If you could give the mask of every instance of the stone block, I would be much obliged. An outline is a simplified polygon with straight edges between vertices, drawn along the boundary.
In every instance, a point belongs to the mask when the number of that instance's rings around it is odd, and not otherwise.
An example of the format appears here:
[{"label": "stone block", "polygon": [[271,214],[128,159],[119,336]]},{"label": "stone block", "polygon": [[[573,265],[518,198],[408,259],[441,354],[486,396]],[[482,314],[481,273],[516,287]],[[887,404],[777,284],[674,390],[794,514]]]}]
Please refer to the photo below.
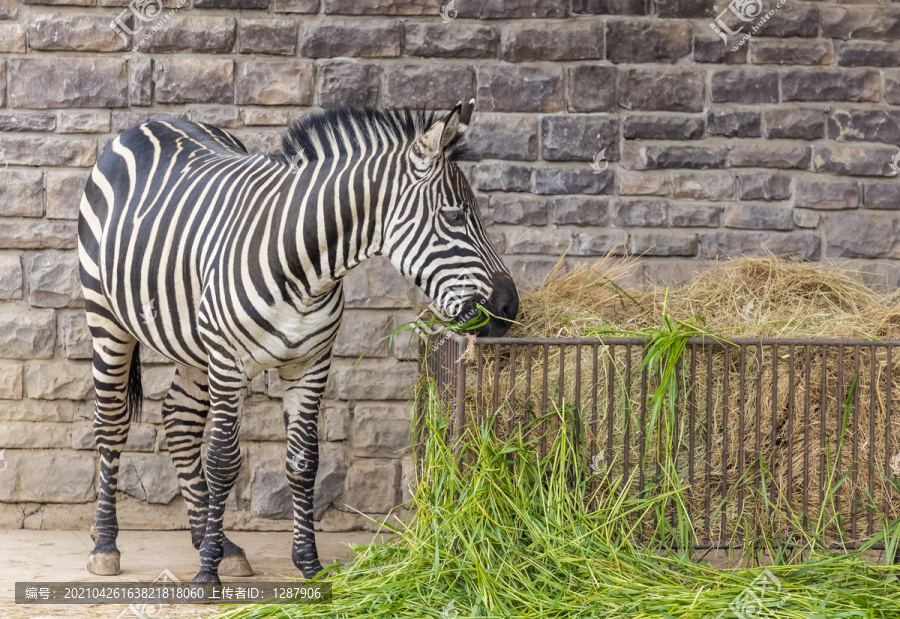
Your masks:
[{"label": "stone block", "polygon": [[597,257],[611,255],[621,256],[626,254],[628,238],[628,232],[617,230],[606,230],[597,232],[580,232],[576,234],[577,242],[569,254],[573,256]]},{"label": "stone block", "polygon": [[98,57],[85,58],[73,57],[36,56],[9,59],[9,99],[11,107],[18,108],[45,109],[86,107],[91,108],[117,108],[127,106],[127,72],[125,59]]},{"label": "stone block", "polygon": [[558,256],[577,241],[573,230],[565,229],[551,229],[514,227],[505,231],[507,251],[512,254],[532,254]]},{"label": "stone block", "polygon": [[73,253],[44,253],[35,255],[32,259],[29,274],[30,287],[27,301],[33,306],[58,308],[67,307],[82,307],[84,300],[81,284],[79,278],[79,265],[78,256]]},{"label": "stone block", "polygon": [[[474,97],[473,83],[474,71],[471,67],[462,65],[442,65],[437,66],[431,65],[388,65],[383,70],[382,85],[383,89],[382,96],[384,105],[390,107],[417,106],[442,109],[451,109],[459,100],[467,101]],[[446,88],[447,83],[456,85],[451,89]]]},{"label": "stone block", "polygon": [[42,361],[26,361],[25,368],[25,390],[29,398],[48,399],[62,399],[83,400],[93,398],[93,382],[91,364],[85,363]]},{"label": "stone block", "polygon": [[540,226],[546,225],[548,221],[549,207],[546,199],[533,196],[503,193],[491,195],[490,201],[494,223],[499,223]]},{"label": "stone block", "polygon": [[864,203],[866,208],[875,209],[884,209],[895,210],[900,209],[900,184],[887,182],[868,182],[864,184]]},{"label": "stone block", "polygon": [[3,357],[9,359],[48,359],[53,356],[56,338],[56,328],[53,310],[24,310],[6,305],[0,312],[0,348],[3,352]]},{"label": "stone block", "polygon": [[633,172],[622,170],[619,174],[619,195],[659,195],[664,196],[668,195],[670,183],[668,174],[663,173],[643,172]]},{"label": "stone block", "polygon": [[508,22],[501,31],[500,42],[500,58],[509,62],[598,60],[603,58],[604,42],[604,24],[600,19],[584,18],[585,19],[552,21],[542,20]]},{"label": "stone block", "polygon": [[312,105],[314,93],[314,69],[311,62],[292,60],[250,61],[239,61],[237,65],[235,88],[236,102],[240,104],[263,105]]},{"label": "stone block", "polygon": [[293,56],[296,52],[298,37],[298,26],[295,21],[283,19],[241,19],[240,24],[240,53],[256,53],[274,55],[286,55]]},{"label": "stone block", "polygon": [[582,164],[583,167],[550,167],[544,166],[535,168],[535,193],[543,195],[578,194],[584,194],[595,195],[612,193],[615,183],[615,174],[610,169],[598,174],[587,165]]},{"label": "stone block", "polygon": [[756,111],[742,111],[731,109],[714,109],[707,114],[707,132],[711,135],[742,138],[749,137],[760,137],[761,117],[760,113]]},{"label": "stone block", "polygon": [[352,428],[352,439],[353,451],[356,456],[378,458],[399,458],[405,455],[411,445],[410,429],[411,425],[412,408],[410,404],[357,403],[354,412]]},{"label": "stone block", "polygon": [[654,139],[677,140],[693,140],[702,138],[705,131],[705,123],[702,117],[683,115],[628,115],[623,122],[623,138],[628,139]]},{"label": "stone block", "polygon": [[833,111],[828,117],[828,134],[830,138],[839,141],[856,141],[879,142],[890,144],[900,144],[900,111],[888,110],[870,110],[846,109]]},{"label": "stone block", "polygon": [[26,53],[26,29],[24,25],[14,23],[12,24],[0,24],[0,53]]},{"label": "stone block", "polygon": [[9,502],[52,503],[84,503],[94,501],[97,495],[94,485],[95,457],[91,455],[42,450],[37,453],[24,450],[14,450],[6,453],[8,467],[0,477],[0,501]]},{"label": "stone block", "polygon": [[319,103],[324,107],[347,106],[373,106],[377,103],[380,79],[379,68],[373,65],[367,65],[350,62],[335,61],[321,63],[317,68],[318,76]]},{"label": "stone block", "polygon": [[900,37],[900,9],[896,8],[861,6],[830,6],[821,8],[821,20],[823,37],[846,40],[857,39],[871,39],[887,41],[897,41]]},{"label": "stone block", "polygon": [[485,0],[481,2],[462,2],[458,4],[460,17],[488,19],[522,19],[537,18],[554,19],[567,16],[569,5],[565,0]]},{"label": "stone block", "polygon": [[[232,103],[234,92],[234,68],[232,59],[211,58],[198,62],[196,58],[188,57],[167,57],[154,60],[155,82],[155,94],[157,103]],[[183,86],[190,82],[191,88],[187,89]]]},{"label": "stone block", "polygon": [[22,299],[23,273],[20,256],[16,255],[0,255],[0,300]]},{"label": "stone block", "polygon": [[109,133],[111,124],[111,115],[109,111],[87,111],[76,110],[72,111],[60,111],[57,131],[64,134],[73,133]]},{"label": "stone block", "polygon": [[637,19],[633,20],[609,21],[607,25],[607,54],[610,61],[615,64],[657,64],[674,63],[691,52],[692,34],[691,24],[687,22],[667,21],[652,19]]},{"label": "stone block", "polygon": [[603,226],[607,226],[609,222],[609,207],[608,200],[584,196],[560,196],[552,200],[552,207],[555,223],[561,225]]},{"label": "stone block", "polygon": [[648,231],[633,231],[629,236],[629,253],[644,256],[697,256],[698,243],[696,234],[680,232]]},{"label": "stone block", "polygon": [[731,175],[718,172],[707,173],[703,172],[679,172],[672,174],[672,197],[678,199],[714,201],[731,199],[734,195],[734,180]]},{"label": "stone block", "polygon": [[497,34],[493,27],[488,25],[455,23],[451,28],[439,23],[408,23],[404,23],[404,50],[407,55],[427,57],[454,58],[488,58],[495,57],[497,53],[498,39]]},{"label": "stone block", "polygon": [[889,166],[897,152],[896,147],[836,146],[817,146],[814,148],[813,163],[815,171],[840,175],[867,176],[890,176],[897,173]]},{"label": "stone block", "polygon": [[743,46],[732,52],[733,46],[724,45],[721,39],[716,36],[712,36],[705,34],[695,33],[693,41],[693,59],[695,63],[734,64],[745,64],[747,61],[747,47]]},{"label": "stone block", "polygon": [[821,254],[821,240],[818,234],[805,232],[801,233],[730,231],[699,233],[700,253],[701,258],[731,258],[744,255],[759,256],[769,253],[779,256],[789,256],[800,260],[815,261],[819,259]]},{"label": "stone block", "polygon": [[[49,135],[9,134],[0,136],[0,153],[4,153],[4,164],[31,166],[54,166],[87,167],[95,164],[97,153],[97,145],[93,139],[72,138]],[[37,227],[34,222],[28,222],[29,229]],[[19,222],[3,222],[12,225]]]},{"label": "stone block", "polygon": [[900,47],[894,42],[889,43],[869,41],[847,41],[840,44],[837,57],[837,64],[841,66],[856,67],[879,67],[892,68],[900,65]]},{"label": "stone block", "polygon": [[572,10],[574,14],[632,15],[645,15],[650,13],[648,0],[573,0]]},{"label": "stone block", "polygon": [[29,16],[27,27],[31,50],[54,51],[121,52],[128,48],[127,40],[120,37],[117,31],[110,27],[110,17],[96,15],[77,15],[56,12],[33,14]]},{"label": "stone block", "polygon": [[3,172],[3,182],[0,186],[0,216],[42,217],[43,213],[43,185],[42,172],[35,170],[7,170]]},{"label": "stone block", "polygon": [[330,14],[361,15],[406,15],[410,16],[427,15],[438,15],[440,8],[433,3],[423,0],[402,0],[394,2],[387,2],[383,0],[324,0],[324,12]]},{"label": "stone block", "polygon": [[77,231],[74,222],[44,222],[0,221],[0,248],[7,249],[71,249],[77,247]]},{"label": "stone block", "polygon": [[693,69],[677,67],[667,68],[660,68],[639,67],[619,70],[619,106],[632,110],[687,112],[698,112],[703,110],[706,96],[705,75]]},{"label": "stone block", "polygon": [[44,113],[33,114],[27,113],[16,113],[14,114],[0,114],[0,131],[17,132],[49,132],[54,130],[56,126],[56,115]]},{"label": "stone block", "polygon": [[482,191],[501,191],[524,192],[530,191],[532,183],[532,170],[530,166],[492,161],[480,162],[475,168],[472,177],[474,187]]},{"label": "stone block", "polygon": [[157,504],[167,504],[180,493],[175,469],[170,456],[166,454],[134,454],[124,453],[121,459],[118,483],[118,489],[139,500]]},{"label": "stone block", "polygon": [[828,210],[856,208],[860,205],[859,194],[859,184],[857,180],[838,181],[813,177],[797,179],[795,183],[795,197],[794,206],[799,207]]},{"label": "stone block", "polygon": [[834,45],[831,40],[783,40],[753,39],[750,50],[750,59],[753,64],[760,65],[769,64],[792,65],[829,65],[833,63],[835,55]]},{"label": "stone block", "polygon": [[129,81],[128,81],[129,99],[131,106],[148,106],[152,104],[152,95],[153,79],[152,60],[148,57],[133,57],[128,60]]},{"label": "stone block", "polygon": [[782,75],[782,101],[850,101],[855,102],[876,101],[880,100],[880,76],[877,70],[826,70],[788,69]]},{"label": "stone block", "polygon": [[400,471],[398,462],[373,459],[359,459],[352,462],[347,471],[345,492],[337,501],[364,513],[387,513],[399,503],[397,493]]},{"label": "stone block", "polygon": [[301,54],[306,57],[314,58],[327,57],[398,57],[401,52],[401,32],[399,22],[393,20],[385,21],[379,20],[364,24],[355,21],[336,19],[335,20],[317,21],[303,26],[301,38]]},{"label": "stone block", "polygon": [[564,107],[564,92],[563,67],[556,65],[536,66],[485,65],[478,68],[478,91],[477,95],[479,111],[486,112],[516,112],[549,113],[562,111]]},{"label": "stone block", "polygon": [[581,160],[592,161],[597,154],[604,150],[606,160],[615,161],[619,158],[618,147],[619,123],[615,117],[582,116],[544,116],[541,121],[542,159],[549,161]]},{"label": "stone block", "polygon": [[486,159],[536,160],[538,153],[538,120],[532,116],[501,114],[486,114],[478,113],[473,116],[472,123],[466,133],[465,143],[477,156]]},{"label": "stone block", "polygon": [[767,107],[765,111],[766,138],[780,138],[813,140],[825,137],[825,126],[826,116],[822,109],[800,108],[793,107]]},{"label": "stone block", "polygon": [[389,359],[382,360],[364,359],[354,366],[352,361],[333,364],[328,387],[334,390],[341,399],[348,400],[370,399],[375,400],[405,400],[409,397],[417,375],[417,368],[415,363]]},{"label": "stone block", "polygon": [[827,246],[826,255],[831,258],[900,258],[900,216],[896,213],[881,211],[852,211],[845,213],[830,213],[826,215],[824,227]]},{"label": "stone block", "polygon": [[793,226],[793,218],[791,209],[782,207],[754,204],[733,204],[725,207],[723,225],[727,228],[734,228],[760,230],[791,230]]},{"label": "stone block", "polygon": [[578,64],[568,68],[568,111],[573,112],[616,112],[616,89],[617,71],[615,67],[599,65],[583,64]]},{"label": "stone block", "polygon": [[743,173],[737,175],[738,196],[739,200],[762,200],[769,201],[790,199],[791,193],[791,178],[788,174],[774,173]]},{"label": "stone block", "polygon": [[669,211],[670,223],[672,227],[704,227],[715,228],[719,227],[722,213],[723,207],[719,205],[703,205],[687,204],[676,202],[669,203]]},{"label": "stone block", "polygon": [[323,405],[323,409],[325,428],[325,439],[330,442],[341,441],[347,440],[349,436],[350,420],[350,412],[348,406],[341,402],[330,405]]},{"label": "stone block", "polygon": [[667,210],[668,204],[666,200],[639,199],[619,199],[612,201],[610,209],[610,217],[612,224],[618,227],[665,227],[667,220]]},{"label": "stone block", "polygon": [[730,102],[750,104],[773,103],[778,102],[778,73],[767,69],[736,68],[716,70],[711,75],[711,99],[715,102]]},{"label": "stone block", "polygon": [[657,144],[646,146],[639,142],[625,142],[621,159],[622,165],[628,169],[637,170],[645,170],[679,168],[684,169],[715,169],[727,167],[728,148],[721,146],[690,146],[678,144],[670,145]]},{"label": "stone block", "polygon": [[730,165],[736,167],[800,168],[805,169],[809,168],[811,157],[811,149],[807,145],[788,142],[773,142],[761,140],[745,140],[733,142],[730,148]]},{"label": "stone block", "polygon": [[388,338],[392,330],[391,314],[387,312],[378,312],[370,310],[345,310],[333,349],[333,356],[357,358],[362,355],[366,358],[375,358],[389,356],[389,345]]},{"label": "stone block", "polygon": [[[20,400],[23,396],[23,369],[20,363],[4,361],[0,361],[0,399],[11,400]],[[9,444],[10,448],[16,444]],[[30,445],[21,445],[25,447]],[[28,427],[31,428],[31,423]]]}]

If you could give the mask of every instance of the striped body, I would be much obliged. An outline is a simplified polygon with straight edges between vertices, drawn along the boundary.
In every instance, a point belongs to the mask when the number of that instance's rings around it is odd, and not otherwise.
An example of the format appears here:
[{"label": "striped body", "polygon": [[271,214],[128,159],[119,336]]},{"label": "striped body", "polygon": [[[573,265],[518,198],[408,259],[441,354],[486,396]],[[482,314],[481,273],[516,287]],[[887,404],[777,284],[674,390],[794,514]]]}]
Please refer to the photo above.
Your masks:
[{"label": "striped body", "polygon": [[[211,126],[179,120],[143,124],[120,135],[100,157],[86,185],[79,223],[79,252],[88,323],[94,343],[95,435],[101,457],[101,488],[89,570],[99,574],[117,573],[115,493],[119,456],[140,403],[140,344],[177,362],[176,377],[162,409],[167,439],[188,509],[194,543],[201,551],[201,570],[195,581],[218,581],[218,572],[239,575],[250,571],[244,555],[222,533],[224,503],[241,467],[238,437],[241,397],[250,380],[267,368],[277,368],[282,382],[287,436],[286,473],[292,490],[294,514],[293,561],[308,578],[320,570],[312,525],[313,487],[318,461],[317,413],[329,371],[331,350],[343,310],[342,276],[364,259],[380,253],[432,297],[445,315],[464,319],[478,303],[495,315],[480,333],[504,333],[517,305],[514,286],[483,231],[471,191],[452,159],[457,139],[468,123],[469,110],[458,107],[443,121],[434,123],[399,112],[340,111],[321,114],[293,128],[285,138],[285,154],[277,158],[248,154],[239,140]],[[200,459],[201,440],[208,416],[212,423],[205,475]]]}]

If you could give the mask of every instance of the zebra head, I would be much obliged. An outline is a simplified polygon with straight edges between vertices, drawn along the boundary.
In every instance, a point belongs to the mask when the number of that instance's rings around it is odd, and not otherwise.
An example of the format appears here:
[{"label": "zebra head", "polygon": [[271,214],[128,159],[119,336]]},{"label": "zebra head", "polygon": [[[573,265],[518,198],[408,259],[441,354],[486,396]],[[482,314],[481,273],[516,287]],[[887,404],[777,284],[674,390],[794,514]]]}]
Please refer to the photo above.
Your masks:
[{"label": "zebra head", "polygon": [[487,311],[491,318],[485,323],[468,331],[477,335],[500,336],[506,333],[518,311],[518,294],[508,269],[497,254],[482,225],[476,199],[467,180],[455,162],[459,156],[461,138],[469,123],[474,105],[473,100],[464,106],[459,102],[444,119],[431,123],[426,120],[414,139],[406,143],[401,154],[401,192],[397,200],[385,215],[384,252],[399,271],[428,295],[441,314],[462,324],[482,314],[479,307]]}]

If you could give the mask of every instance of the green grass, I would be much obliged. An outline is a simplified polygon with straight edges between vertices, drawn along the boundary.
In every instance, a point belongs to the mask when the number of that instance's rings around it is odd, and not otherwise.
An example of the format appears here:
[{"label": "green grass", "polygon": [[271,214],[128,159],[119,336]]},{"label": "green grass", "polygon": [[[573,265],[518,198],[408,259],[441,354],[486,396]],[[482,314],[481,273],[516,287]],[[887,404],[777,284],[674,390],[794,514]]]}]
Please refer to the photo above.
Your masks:
[{"label": "green grass", "polygon": [[[674,503],[684,515],[685,490],[670,472],[655,479],[656,487],[639,498],[629,492],[632,480],[590,473],[577,417],[565,406],[548,414],[555,418],[547,456],[539,456],[539,439],[524,440],[528,427],[502,441],[493,434],[490,419],[469,427],[456,446],[443,440],[448,415],[429,380],[422,380],[416,394],[424,406],[424,473],[413,500],[417,516],[389,542],[358,547],[354,562],[344,567],[331,566],[321,577],[333,582],[334,602],[327,606],[242,606],[220,617],[234,619],[313,617],[417,618],[522,617],[694,618],[739,617],[728,607],[749,599],[748,590],[760,595],[762,568],[720,570],[676,552],[658,552],[634,545],[635,521],[656,518]],[[792,554],[773,544],[769,572],[780,584],[780,592],[772,591],[772,581],[762,599],[765,609],[758,614],[749,614],[756,606],[745,607],[744,616],[783,619],[852,617],[900,618],[900,566],[867,563],[860,552],[835,554],[813,550]],[[655,423],[666,424],[671,385],[663,385],[654,395]],[[680,337],[693,330],[686,328],[667,333],[671,345],[659,347],[652,363],[666,364]],[[689,520],[679,517],[675,530],[662,531],[675,539],[690,539],[692,532]],[[896,549],[900,523],[894,522],[877,539]]]}]

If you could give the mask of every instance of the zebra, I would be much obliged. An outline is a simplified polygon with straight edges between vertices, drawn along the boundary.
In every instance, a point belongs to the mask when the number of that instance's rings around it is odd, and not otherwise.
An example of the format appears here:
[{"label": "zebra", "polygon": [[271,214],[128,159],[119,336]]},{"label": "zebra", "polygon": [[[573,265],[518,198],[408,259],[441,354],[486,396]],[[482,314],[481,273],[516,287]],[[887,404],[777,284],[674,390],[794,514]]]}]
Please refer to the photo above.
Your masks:
[{"label": "zebra", "polygon": [[[471,120],[475,100],[457,104],[448,114],[405,109],[337,108],[311,113],[293,124],[283,136],[280,156],[251,155],[238,139],[215,126],[178,119],[150,122],[128,129],[109,144],[92,169],[81,201],[78,227],[80,270],[88,325],[92,337],[95,396],[94,433],[100,456],[100,485],[87,568],[92,574],[113,575],[120,573],[116,508],[117,474],[130,423],[139,419],[141,402],[140,355],[141,345],[176,362],[176,374],[161,409],[167,442],[188,511],[192,542],[200,555],[200,569],[193,582],[220,582],[219,576],[252,575],[245,553],[222,533],[225,502],[242,465],[238,439],[241,400],[249,381],[262,372],[275,367],[282,383],[287,444],[285,469],[292,495],[293,520],[292,561],[306,579],[322,571],[316,548],[312,517],[313,487],[318,465],[317,413],[330,368],[331,350],[343,311],[342,277],[365,259],[381,255],[430,297],[442,315],[462,321],[483,310],[488,319],[466,323],[474,335],[503,336],[518,312],[518,292],[508,269],[495,250],[481,222],[476,197],[457,163],[467,156],[463,136]],[[201,442],[208,416],[212,418],[204,472],[201,462]]]}]

